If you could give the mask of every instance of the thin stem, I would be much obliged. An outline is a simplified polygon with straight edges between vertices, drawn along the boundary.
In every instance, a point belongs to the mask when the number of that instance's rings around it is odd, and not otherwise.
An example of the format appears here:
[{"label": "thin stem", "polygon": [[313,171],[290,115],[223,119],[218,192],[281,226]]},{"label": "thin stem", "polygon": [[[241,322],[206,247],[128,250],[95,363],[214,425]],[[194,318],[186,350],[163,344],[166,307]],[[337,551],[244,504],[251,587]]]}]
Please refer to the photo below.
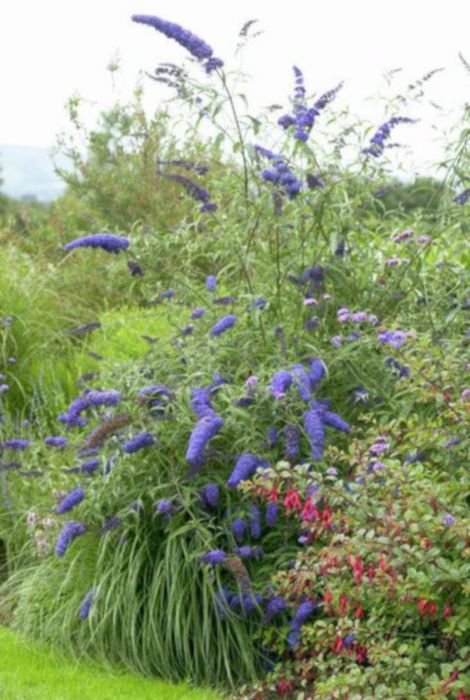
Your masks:
[{"label": "thin stem", "polygon": [[219,73],[223,87],[228,99],[240,142],[243,165],[244,179],[244,189],[245,199],[248,199],[248,166],[246,156],[246,150],[244,138],[242,132],[240,123],[233,99],[232,95],[227,85],[225,73],[221,70]]}]

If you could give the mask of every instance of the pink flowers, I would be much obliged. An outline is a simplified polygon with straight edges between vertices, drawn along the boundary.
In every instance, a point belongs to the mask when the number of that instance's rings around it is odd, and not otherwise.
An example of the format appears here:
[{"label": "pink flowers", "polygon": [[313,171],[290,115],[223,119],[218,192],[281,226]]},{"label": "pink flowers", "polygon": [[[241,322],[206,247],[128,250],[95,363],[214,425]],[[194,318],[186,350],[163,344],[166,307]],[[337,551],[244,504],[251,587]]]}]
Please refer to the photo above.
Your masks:
[{"label": "pink flowers", "polygon": [[302,508],[302,503],[299,494],[297,490],[288,490],[284,499],[283,504],[287,511],[300,511]]}]

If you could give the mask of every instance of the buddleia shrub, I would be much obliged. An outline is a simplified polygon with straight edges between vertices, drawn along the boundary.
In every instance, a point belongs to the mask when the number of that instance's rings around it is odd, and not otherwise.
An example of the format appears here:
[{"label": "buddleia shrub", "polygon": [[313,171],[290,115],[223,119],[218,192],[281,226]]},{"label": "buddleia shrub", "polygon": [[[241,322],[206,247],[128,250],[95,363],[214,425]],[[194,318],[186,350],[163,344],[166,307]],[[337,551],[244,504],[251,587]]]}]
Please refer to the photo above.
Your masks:
[{"label": "buddleia shrub", "polygon": [[[338,675],[338,689],[366,694],[372,678],[408,694],[458,686],[466,628],[460,628],[465,567],[461,562],[464,522],[463,475],[438,440],[460,440],[467,421],[468,388],[462,382],[468,348],[461,201],[446,201],[438,215],[415,210],[404,223],[393,215],[380,219],[366,206],[384,177],[390,134],[415,127],[413,116],[392,115],[371,130],[340,120],[333,107],[341,94],[341,85],[309,98],[300,69],[294,69],[295,89],[292,106],[277,122],[284,143],[270,150],[273,122],[264,127],[236,110],[242,99],[230,91],[228,74],[206,43],[178,26],[146,15],[134,18],[182,44],[207,71],[210,82],[198,85],[176,67],[159,66],[155,75],[180,95],[182,114],[207,119],[231,142],[233,154],[220,176],[206,180],[199,161],[174,161],[164,175],[179,189],[190,211],[169,234],[155,239],[133,221],[128,232],[80,231],[65,243],[64,271],[87,262],[91,273],[109,264],[107,281],[120,285],[125,261],[141,307],[129,323],[131,339],[109,328],[98,329],[87,350],[95,353],[100,371],[82,375],[80,392],[65,403],[52,432],[38,429],[23,451],[32,464],[48,464],[50,493],[35,502],[29,544],[32,569],[19,571],[10,581],[11,595],[16,596],[16,623],[60,646],[121,661],[140,672],[234,688],[272,671],[265,684],[253,690],[254,695],[331,692],[331,673]],[[436,563],[442,555],[455,570],[456,589],[450,594]],[[1,454],[11,457],[23,436],[20,425],[16,436],[4,434]],[[337,136],[331,141],[316,136],[329,110]],[[356,148],[357,160],[345,166],[342,153],[346,145]],[[402,680],[402,667],[419,666],[419,678]],[[360,171],[368,186],[351,188],[350,180]],[[394,667],[383,659],[389,641],[397,662]],[[401,650],[396,640],[404,633],[413,641]],[[438,245],[449,230],[456,234],[447,247]],[[52,508],[55,515],[48,531],[43,520]],[[116,310],[103,315],[113,327]],[[47,585],[48,580],[64,580],[60,587]],[[369,595],[366,581],[378,579]],[[12,468],[5,486],[17,478]],[[14,507],[15,489],[8,489]]]}]

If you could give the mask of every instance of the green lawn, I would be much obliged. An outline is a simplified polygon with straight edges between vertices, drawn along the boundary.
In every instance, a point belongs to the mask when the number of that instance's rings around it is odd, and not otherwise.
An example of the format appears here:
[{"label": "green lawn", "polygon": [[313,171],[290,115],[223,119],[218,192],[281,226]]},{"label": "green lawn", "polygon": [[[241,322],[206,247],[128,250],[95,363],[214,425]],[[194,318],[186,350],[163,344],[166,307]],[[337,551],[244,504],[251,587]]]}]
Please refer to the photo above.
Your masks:
[{"label": "green lawn", "polygon": [[26,640],[9,630],[0,627],[0,700],[217,700],[218,696],[214,692],[203,690],[192,690],[183,685],[173,685],[160,681],[143,678],[102,666],[75,662],[37,644]]}]

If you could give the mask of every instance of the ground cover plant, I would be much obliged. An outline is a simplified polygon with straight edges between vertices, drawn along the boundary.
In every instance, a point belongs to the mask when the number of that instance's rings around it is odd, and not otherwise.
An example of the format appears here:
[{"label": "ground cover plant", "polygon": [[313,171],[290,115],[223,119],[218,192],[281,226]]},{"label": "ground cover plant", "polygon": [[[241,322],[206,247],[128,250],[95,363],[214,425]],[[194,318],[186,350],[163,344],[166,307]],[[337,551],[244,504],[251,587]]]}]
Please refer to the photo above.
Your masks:
[{"label": "ground cover plant", "polygon": [[[165,132],[158,119],[149,154],[126,149],[125,135],[142,126],[135,108],[115,112],[106,123],[102,139],[95,135],[89,163],[80,160],[81,179],[71,179],[69,196],[98,212],[96,221],[75,231],[57,225],[53,234],[63,250],[50,265],[48,283],[69,285],[86,271],[99,298],[77,332],[57,341],[57,358],[70,348],[69,368],[39,406],[26,382],[21,404],[7,399],[20,374],[10,349],[17,323],[29,330],[26,311],[3,312],[4,370],[0,389],[4,415],[1,433],[2,531],[8,550],[9,577],[2,591],[3,618],[33,636],[78,655],[107,659],[146,674],[218,687],[246,698],[468,698],[468,605],[468,462],[470,407],[470,304],[468,226],[469,109],[465,106],[457,130],[451,134],[440,182],[415,181],[405,191],[429,191],[429,199],[393,198],[387,188],[400,189],[388,173],[390,140],[416,129],[419,100],[412,85],[389,100],[382,125],[365,127],[341,105],[341,85],[309,96],[301,69],[293,68],[294,96],[284,115],[248,116],[241,96],[231,92],[231,75],[204,41],[171,22],[140,15],[133,20],[175,40],[193,56],[188,69],[161,63],[153,77],[175,91],[189,143],[196,140],[196,122],[204,123],[207,149],[182,150],[158,157]],[[158,216],[147,190],[136,211],[118,195],[115,178],[130,172],[129,191],[138,191],[137,172],[149,183],[153,167],[156,181],[170,182],[182,218]],[[254,25],[245,25],[239,41],[246,42]],[[55,208],[66,219],[67,199]],[[433,70],[419,81],[420,86],[435,76]],[[64,314],[71,312],[65,293]]]}]

